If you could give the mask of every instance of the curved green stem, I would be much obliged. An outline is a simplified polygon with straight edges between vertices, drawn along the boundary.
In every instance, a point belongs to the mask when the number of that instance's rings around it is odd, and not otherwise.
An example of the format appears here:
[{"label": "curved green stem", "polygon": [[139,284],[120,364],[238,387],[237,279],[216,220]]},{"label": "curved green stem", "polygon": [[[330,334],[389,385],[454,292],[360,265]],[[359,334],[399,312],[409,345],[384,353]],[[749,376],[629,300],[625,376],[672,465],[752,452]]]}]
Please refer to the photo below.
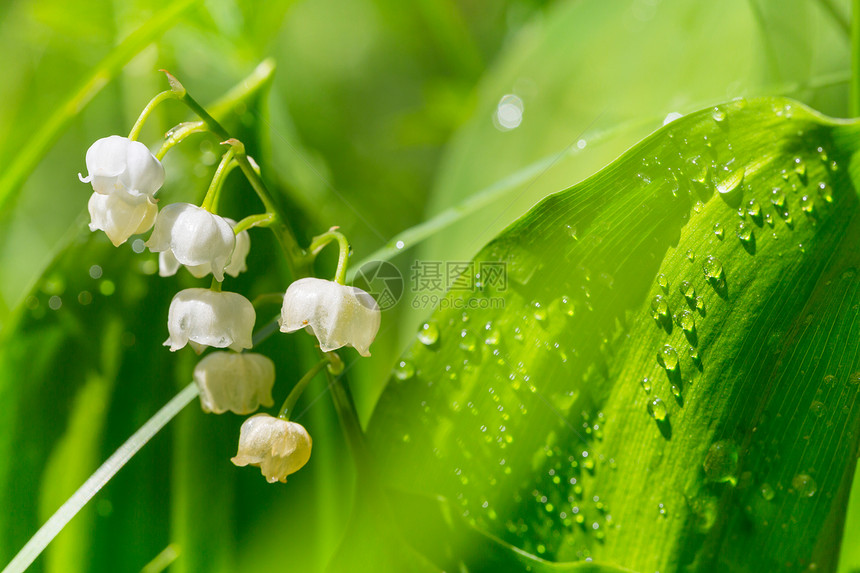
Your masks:
[{"label": "curved green stem", "polygon": [[255,227],[266,227],[270,225],[274,218],[271,213],[262,213],[248,216],[239,221],[234,228],[234,234],[238,235],[240,233],[248,229]]},{"label": "curved green stem", "polygon": [[278,417],[284,420],[289,420],[289,416],[299,398],[306,388],[311,380],[330,362],[327,357],[321,360],[316,364],[298,381],[285,400],[280,410]]},{"label": "curved green stem", "polygon": [[147,119],[158,105],[170,99],[177,99],[177,94],[172,90],[167,90],[158,94],[150,100],[150,102],[145,106],[131,130],[128,137],[131,141],[136,141]]},{"label": "curved green stem", "polygon": [[345,284],[350,247],[346,237],[341,233],[332,228],[327,232],[318,236],[313,238],[311,244],[308,248],[308,258],[312,260],[326,245],[335,240],[339,243],[339,258],[334,280],[340,284]]},{"label": "curved green stem", "polygon": [[211,290],[215,292],[221,292],[222,288],[222,284],[213,276],[210,287],[210,291]]},{"label": "curved green stem", "polygon": [[201,207],[206,210],[213,213],[217,213],[218,203],[220,192],[227,177],[230,172],[236,166],[234,162],[234,151],[231,147],[223,156],[221,161],[218,166],[202,203]]},{"label": "curved green stem", "polygon": [[207,128],[204,122],[199,121],[195,122],[186,122],[179,124],[166,133],[166,137],[161,147],[155,155],[157,159],[162,160],[168,151],[192,134],[206,132]]}]

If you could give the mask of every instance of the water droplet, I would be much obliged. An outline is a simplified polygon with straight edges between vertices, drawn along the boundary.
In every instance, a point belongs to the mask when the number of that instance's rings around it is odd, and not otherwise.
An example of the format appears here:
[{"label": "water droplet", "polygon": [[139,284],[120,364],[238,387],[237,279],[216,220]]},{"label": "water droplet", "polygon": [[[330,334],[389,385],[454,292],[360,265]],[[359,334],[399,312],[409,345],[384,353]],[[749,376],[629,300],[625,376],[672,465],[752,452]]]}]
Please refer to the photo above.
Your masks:
[{"label": "water droplet", "polygon": [[677,369],[679,360],[676,350],[670,345],[666,344],[657,352],[657,360],[660,365],[669,372],[673,372]]},{"label": "water droplet", "polygon": [[477,346],[477,341],[475,335],[466,329],[462,329],[460,334],[460,338],[459,347],[463,350],[469,352],[473,352]]},{"label": "water droplet", "polygon": [[770,213],[766,213],[764,217],[765,222],[771,227],[773,227],[774,223],[772,215]]},{"label": "water droplet", "polygon": [[808,195],[803,195],[801,198],[801,207],[802,211],[808,215],[813,215],[815,210],[815,205],[813,199]]},{"label": "water droplet", "polygon": [[650,381],[648,377],[644,377],[641,381],[640,383],[643,389],[646,393],[650,393],[652,389],[652,386]]},{"label": "water droplet", "polygon": [[777,207],[780,212],[783,210],[786,204],[786,197],[784,193],[781,188],[773,188],[771,194],[771,201],[774,206]]},{"label": "water droplet", "polygon": [[575,310],[574,305],[572,301],[569,296],[563,295],[559,300],[559,308],[568,316],[574,316]]},{"label": "water droplet", "polygon": [[699,356],[698,349],[692,346],[691,345],[688,349],[688,353],[690,358],[695,362],[699,362]]},{"label": "water droplet", "polygon": [[714,107],[712,114],[712,117],[717,124],[724,122],[726,118],[725,112],[718,107]]},{"label": "water droplet", "polygon": [[395,366],[394,373],[395,378],[402,381],[407,380],[413,377],[415,373],[415,369],[412,363],[408,361],[401,361]]},{"label": "water droplet", "polygon": [[796,157],[793,162],[794,164],[794,170],[795,172],[801,180],[804,184],[806,180],[807,170],[806,165],[800,157]]},{"label": "water droplet", "polygon": [[667,513],[667,510],[663,503],[659,503],[658,506],[658,514],[662,517],[666,517]]},{"label": "water droplet", "polygon": [[732,192],[741,187],[744,177],[744,169],[742,168],[732,171],[727,171],[727,168],[724,168],[723,173],[724,176],[722,180],[717,182],[715,186],[718,192],[722,194],[727,194]]},{"label": "water droplet", "polygon": [[664,291],[668,291],[669,286],[669,282],[665,274],[661,273],[657,276],[657,282],[658,284]]},{"label": "water droplet", "polygon": [[792,480],[792,487],[800,497],[812,497],[816,493],[817,485],[814,479],[810,475],[803,473],[794,476]]},{"label": "water droplet", "polygon": [[689,332],[693,332],[695,329],[695,321],[694,314],[689,310],[683,310],[678,317],[678,324],[684,331]]},{"label": "water droplet", "polygon": [[752,227],[743,222],[740,222],[737,227],[736,233],[738,238],[743,242],[747,242],[751,240],[752,236]]},{"label": "water droplet", "polygon": [[819,401],[813,401],[810,406],[810,413],[817,418],[823,417],[826,413],[826,408],[825,404]]},{"label": "water droplet", "polygon": [[675,384],[671,384],[671,391],[673,395],[677,398],[680,398],[681,394],[681,390],[679,386]]},{"label": "water droplet", "polygon": [[647,409],[650,416],[657,421],[662,421],[666,419],[668,412],[665,404],[659,397],[655,397],[647,403]]},{"label": "water droplet", "polygon": [[533,301],[531,304],[533,311],[533,315],[536,320],[541,321],[545,320],[547,316],[546,311],[538,301]]},{"label": "water droplet", "polygon": [[669,310],[668,305],[663,295],[658,295],[654,296],[651,302],[652,316],[657,320],[664,318],[668,315]]},{"label": "water droplet", "polygon": [[820,196],[828,203],[832,203],[833,201],[832,188],[824,182],[820,182],[818,185],[818,191]]},{"label": "water droplet", "polygon": [[819,146],[816,150],[818,152],[820,160],[825,164],[828,160],[828,155],[826,151],[823,147]]},{"label": "water droplet", "polygon": [[423,344],[429,346],[435,344],[439,338],[439,332],[438,327],[435,321],[429,321],[431,322],[424,323],[420,329],[417,335],[418,340]]},{"label": "water droplet", "polygon": [[568,225],[566,226],[568,234],[568,235],[575,240],[577,240],[578,236],[577,227],[572,225]]},{"label": "water droplet", "polygon": [[715,223],[713,229],[714,233],[718,239],[722,239],[724,235],[724,232],[722,227],[719,223]]},{"label": "water droplet", "polygon": [[703,295],[700,295],[696,297],[696,309],[702,312],[705,308]]},{"label": "water droplet", "polygon": [[775,496],[775,492],[772,486],[767,483],[763,483],[760,488],[761,497],[767,501],[772,500]]},{"label": "water droplet", "polygon": [[722,263],[715,257],[709,254],[702,263],[702,267],[705,278],[710,282],[718,282],[722,281],[724,274]]},{"label": "water droplet", "polygon": [[706,477],[709,481],[719,483],[729,482],[734,486],[737,482],[736,470],[737,472],[738,450],[736,444],[729,440],[719,440],[711,445],[706,455],[703,465]]},{"label": "water droplet", "polygon": [[747,208],[747,214],[751,217],[755,218],[761,215],[761,208],[759,204],[755,199],[751,199],[748,203]]},{"label": "water droplet", "polygon": [[691,282],[687,281],[681,281],[679,288],[680,293],[684,296],[687,301],[690,302],[694,301],[696,297],[696,291],[694,286]]}]

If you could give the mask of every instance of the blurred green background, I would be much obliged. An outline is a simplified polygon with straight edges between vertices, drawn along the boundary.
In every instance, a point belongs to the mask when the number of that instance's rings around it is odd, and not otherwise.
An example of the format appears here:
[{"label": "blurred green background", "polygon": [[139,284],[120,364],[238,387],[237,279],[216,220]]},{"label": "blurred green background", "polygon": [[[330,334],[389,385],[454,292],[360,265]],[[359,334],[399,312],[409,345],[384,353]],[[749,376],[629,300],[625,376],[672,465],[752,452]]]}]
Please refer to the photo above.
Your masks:
[{"label": "blurred green background", "polygon": [[[6,563],[40,525],[97,466],[189,378],[195,356],[162,349],[167,304],[177,289],[199,285],[184,273],[167,280],[154,276],[154,255],[134,252],[132,241],[118,249],[85,228],[88,186],[77,182],[88,146],[103,135],[127,133],[146,101],[167,86],[158,68],[168,69],[204,104],[215,101],[270,57],[276,66],[273,82],[225,115],[225,124],[245,142],[267,181],[289,207],[291,222],[303,241],[335,224],[350,238],[358,261],[396,240],[399,233],[454,207],[454,223],[437,227],[426,242],[407,241],[394,260],[407,280],[414,260],[463,261],[541,198],[590,175],[664,122],[664,117],[738,97],[778,94],[796,98],[831,116],[847,116],[850,69],[849,5],[847,1],[665,0],[600,1],[384,0],[116,2],[106,1],[7,0],[0,5],[0,154],[0,404],[0,457],[0,562]],[[351,463],[324,387],[315,387],[298,407],[315,440],[314,461],[285,486],[270,486],[252,471],[230,466],[241,417],[204,415],[194,404],[137,456],[52,545],[33,570],[138,570],[171,544],[180,553],[171,570],[227,571],[274,567],[313,572],[324,569],[347,526],[352,500]],[[365,423],[396,359],[430,309],[400,305],[387,313],[372,359],[352,367],[348,381]],[[162,201],[201,200],[220,153],[213,139],[196,136],[168,155]],[[285,289],[289,279],[268,232],[257,231],[247,273],[226,287],[251,296]],[[272,336],[260,348],[278,363],[277,401],[302,373],[303,354],[296,343]],[[179,104],[166,104],[150,120],[141,139],[154,148],[167,128],[191,118]],[[221,211],[237,219],[260,209],[247,184],[233,176]],[[508,131],[498,127],[498,104],[507,93],[521,98],[522,124]],[[860,549],[846,542],[842,569],[860,568]],[[860,511],[853,507],[847,536],[860,531]],[[480,208],[458,208],[466,199],[484,193]],[[336,259],[328,251],[318,269],[328,274]],[[259,325],[277,312],[274,307],[260,311]]]}]

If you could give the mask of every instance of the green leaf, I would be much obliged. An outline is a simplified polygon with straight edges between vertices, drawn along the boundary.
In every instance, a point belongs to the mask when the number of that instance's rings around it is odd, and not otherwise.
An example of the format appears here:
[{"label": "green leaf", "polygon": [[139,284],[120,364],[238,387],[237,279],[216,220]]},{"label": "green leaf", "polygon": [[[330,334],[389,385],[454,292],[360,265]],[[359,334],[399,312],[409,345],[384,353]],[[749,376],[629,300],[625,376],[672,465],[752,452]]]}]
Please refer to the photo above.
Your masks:
[{"label": "green leaf", "polygon": [[406,355],[379,403],[367,433],[386,486],[449,501],[472,527],[545,561],[572,562],[587,558],[639,571],[775,570],[834,569],[860,437],[860,322],[858,181],[858,124],[828,119],[789,99],[740,100],[683,117],[645,139],[605,169],[568,190],[548,197],[484,248],[461,278],[466,288],[451,291]]}]

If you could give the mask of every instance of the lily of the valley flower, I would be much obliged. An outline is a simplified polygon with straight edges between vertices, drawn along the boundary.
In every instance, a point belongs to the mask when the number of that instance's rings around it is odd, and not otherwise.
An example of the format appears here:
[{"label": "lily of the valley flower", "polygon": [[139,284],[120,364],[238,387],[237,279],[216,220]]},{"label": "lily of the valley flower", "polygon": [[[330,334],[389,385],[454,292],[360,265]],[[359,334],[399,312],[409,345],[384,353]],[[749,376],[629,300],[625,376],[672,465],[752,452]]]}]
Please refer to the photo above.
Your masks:
[{"label": "lily of the valley flower", "polygon": [[169,337],[164,345],[169,346],[171,351],[179,350],[189,343],[198,354],[207,346],[222,348],[230,348],[236,351],[252,347],[252,333],[255,321],[255,312],[251,302],[241,295],[230,292],[218,292],[201,288],[190,288],[178,292],[171,301],[168,317]]},{"label": "lily of the valley flower", "polygon": [[122,194],[116,194],[106,195],[94,192],[87,203],[91,219],[89,226],[91,231],[102,230],[116,247],[125,243],[131,235],[143,233],[149,230],[153,226],[158,210],[157,206],[153,200],[147,196],[132,197]]},{"label": "lily of the valley flower", "polygon": [[366,292],[356,287],[342,285],[335,282],[316,278],[303,278],[291,284],[285,294],[279,323],[281,332],[292,332],[304,328],[317,337],[323,351],[328,352],[344,346],[354,347],[362,356],[370,356],[369,347],[377,334],[380,324],[380,310],[375,300]]},{"label": "lily of the valley flower", "polygon": [[193,378],[199,389],[201,406],[204,411],[220,414],[230,410],[238,414],[249,414],[257,410],[260,406],[271,407],[274,403],[271,393],[275,380],[275,369],[273,361],[267,357],[257,353],[213,352],[201,360],[194,369]]},{"label": "lily of the valley flower", "polygon": [[260,467],[262,475],[271,483],[287,481],[287,476],[301,469],[310,459],[312,444],[312,439],[304,427],[299,424],[273,417],[267,414],[257,414],[247,419],[241,426],[237,456],[231,458],[232,463],[239,467],[249,465]]},{"label": "lily of the valley flower", "polygon": [[144,144],[116,135],[97,140],[86,152],[86,162],[88,173],[86,178],[79,176],[82,182],[91,183],[95,192],[104,195],[123,194],[127,199],[147,196],[151,198],[164,182],[164,170],[158,159],[153,156]]},{"label": "lily of the valley flower", "polygon": [[174,275],[180,264],[185,265],[195,277],[201,278],[211,272],[217,281],[223,281],[225,268],[230,263],[237,241],[231,225],[226,219],[197,206],[186,203],[174,203],[163,208],[156,219],[153,233],[146,245],[153,252],[161,253],[159,259],[160,275],[165,276]]}]

